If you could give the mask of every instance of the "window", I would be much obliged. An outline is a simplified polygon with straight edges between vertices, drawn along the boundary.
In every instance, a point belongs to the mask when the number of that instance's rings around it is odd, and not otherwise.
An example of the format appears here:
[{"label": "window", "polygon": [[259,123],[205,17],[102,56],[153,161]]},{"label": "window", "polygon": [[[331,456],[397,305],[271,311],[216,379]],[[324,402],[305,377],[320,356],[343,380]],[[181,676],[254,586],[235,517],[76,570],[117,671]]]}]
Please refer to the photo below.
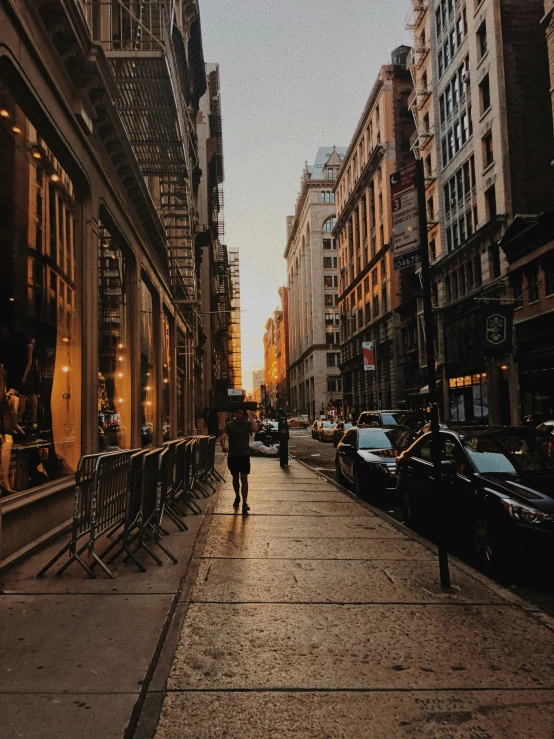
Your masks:
[{"label": "window", "polygon": [[325,294],[324,298],[325,306],[333,306],[334,304],[333,295],[331,294]]},{"label": "window", "polygon": [[324,276],[324,287],[327,288],[332,288],[333,286],[333,276],[329,275],[325,275],[327,276]]},{"label": "window", "polygon": [[373,286],[376,286],[378,280],[377,269],[374,269],[371,273],[371,281]]},{"label": "window", "polygon": [[483,158],[484,168],[492,164],[494,160],[493,149],[492,131],[490,131],[482,138]]},{"label": "window", "polygon": [[474,266],[475,286],[480,287],[482,283],[481,256],[477,255],[474,260]]},{"label": "window", "polygon": [[477,38],[478,46],[479,58],[482,58],[487,52],[487,34],[486,21],[484,21],[480,27],[477,32]]},{"label": "window", "polygon": [[493,184],[485,193],[485,197],[487,212],[487,220],[491,220],[495,218],[497,213],[495,187]]},{"label": "window", "polygon": [[493,244],[489,249],[489,260],[491,275],[492,278],[496,278],[500,276],[501,269],[500,258],[500,253],[498,244]]},{"label": "window", "polygon": [[157,379],[155,371],[156,359],[156,348],[154,340],[154,304],[153,295],[144,280],[140,280],[139,285],[140,294],[141,328],[140,376],[141,394],[141,442],[143,447],[151,445],[154,441],[156,426],[156,385]]},{"label": "window", "polygon": [[334,321],[334,317],[333,313],[325,313],[325,324],[328,325],[333,325]]},{"label": "window", "polygon": [[131,416],[131,385],[127,330],[127,270],[124,255],[114,239],[101,223],[99,234],[98,259],[99,308],[98,391],[98,420],[100,448],[107,446],[118,446],[122,448],[130,448]]},{"label": "window", "polygon": [[379,314],[379,297],[380,296],[376,295],[373,298],[373,316],[375,320]]},{"label": "window", "polygon": [[334,179],[334,170],[333,168],[329,168],[328,171],[328,179],[329,181],[333,181]]},{"label": "window", "polygon": [[367,294],[369,291],[369,277],[367,277],[364,279],[363,286],[364,294]]},{"label": "window", "polygon": [[330,257],[324,257],[323,259],[323,263],[324,269],[332,269],[332,258]]},{"label": "window", "polygon": [[334,353],[327,353],[327,365],[328,367],[332,367],[336,366],[336,359],[337,355]]},{"label": "window", "polygon": [[382,310],[383,314],[387,312],[388,308],[387,295],[386,287],[383,287],[381,296]]},{"label": "window", "polygon": [[491,106],[489,74],[487,74],[479,86],[480,97],[481,107],[481,112],[482,116]]},{"label": "window", "polygon": [[538,277],[538,262],[534,261],[527,269],[527,296],[530,303],[539,300]]},{"label": "window", "polygon": [[466,264],[466,284],[468,292],[470,292],[474,289],[473,266],[471,261]]},{"label": "window", "polygon": [[438,8],[435,13],[436,19],[436,32],[438,38],[440,36],[442,31],[441,12],[440,8]]},{"label": "window", "polygon": [[324,238],[323,241],[323,248],[326,249],[333,249],[334,247],[334,240],[330,238]]},{"label": "window", "polygon": [[[0,81],[0,99],[8,117],[0,118],[0,158],[2,162],[2,178],[0,188],[2,206],[0,250],[0,300],[2,307],[0,334],[0,383],[6,391],[17,389],[19,394],[8,392],[6,413],[3,417],[0,462],[0,483],[4,494],[26,490],[74,472],[80,456],[81,400],[79,326],[80,286],[76,279],[76,250],[75,219],[80,209],[80,201],[71,181],[40,132],[25,115],[15,99]],[[50,178],[55,172],[56,182]]]},{"label": "window", "polygon": [[323,225],[323,231],[326,232],[332,232],[336,224],[336,219],[335,217],[331,217],[326,220]]}]

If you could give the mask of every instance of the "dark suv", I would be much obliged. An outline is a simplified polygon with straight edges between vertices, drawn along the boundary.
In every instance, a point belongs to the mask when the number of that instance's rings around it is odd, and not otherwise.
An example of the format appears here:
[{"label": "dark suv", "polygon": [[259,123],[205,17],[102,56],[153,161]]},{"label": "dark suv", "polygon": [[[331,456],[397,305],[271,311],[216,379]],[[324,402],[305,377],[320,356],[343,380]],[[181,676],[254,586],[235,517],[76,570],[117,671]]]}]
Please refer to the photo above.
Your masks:
[{"label": "dark suv", "polygon": [[360,414],[357,424],[358,428],[383,427],[390,427],[395,426],[401,423],[401,418],[406,415],[406,411],[394,410],[381,410],[379,411],[365,411]]},{"label": "dark suv", "polygon": [[434,529],[445,524],[449,536],[470,547],[480,564],[486,568],[505,558],[516,556],[528,557],[541,551],[551,557],[554,550],[554,440],[551,434],[526,427],[515,427],[476,429],[469,428],[440,430],[440,452],[443,470],[441,495],[444,508],[444,520],[437,514],[437,503],[433,494],[432,434],[426,434],[400,455],[397,466],[397,491],[405,522],[410,523],[419,520],[422,525],[431,524]]}]

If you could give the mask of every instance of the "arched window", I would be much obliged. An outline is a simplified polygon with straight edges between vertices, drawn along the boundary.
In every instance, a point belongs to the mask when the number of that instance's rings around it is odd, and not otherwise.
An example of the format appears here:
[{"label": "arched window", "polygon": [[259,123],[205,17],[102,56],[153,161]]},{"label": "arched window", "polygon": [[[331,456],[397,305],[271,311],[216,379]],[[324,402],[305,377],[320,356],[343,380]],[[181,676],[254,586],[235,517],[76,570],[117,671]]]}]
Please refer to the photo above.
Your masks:
[{"label": "arched window", "polygon": [[336,224],[336,217],[331,217],[324,222],[323,227],[323,231],[326,232],[332,232]]}]

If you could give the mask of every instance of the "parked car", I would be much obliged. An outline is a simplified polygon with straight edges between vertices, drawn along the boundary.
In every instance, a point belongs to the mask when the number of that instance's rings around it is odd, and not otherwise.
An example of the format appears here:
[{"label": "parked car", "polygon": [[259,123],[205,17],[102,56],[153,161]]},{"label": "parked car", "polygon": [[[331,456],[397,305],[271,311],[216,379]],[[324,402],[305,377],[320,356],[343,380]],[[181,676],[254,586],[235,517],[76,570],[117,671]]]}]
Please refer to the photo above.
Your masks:
[{"label": "parked car", "polygon": [[[554,442],[550,433],[524,427],[474,429],[440,430],[440,449],[443,468],[444,521],[439,524],[446,525],[449,537],[457,537],[462,544],[469,547],[479,563],[488,569],[509,555],[526,555],[541,549],[554,553]],[[437,505],[433,495],[432,477],[434,473],[431,458],[431,433],[418,440],[399,457],[397,469],[397,492],[405,521],[438,525]]]},{"label": "parked car", "polygon": [[344,435],[347,430],[354,427],[354,423],[349,421],[339,421],[335,427],[333,431],[333,444],[336,448]]},{"label": "parked car", "polygon": [[308,428],[309,425],[310,427],[310,421],[308,416],[306,415],[300,415],[299,414],[298,419],[300,426],[304,428]]},{"label": "parked car", "polygon": [[396,487],[396,461],[399,454],[410,446],[414,439],[414,431],[406,427],[398,426],[392,429],[376,428],[349,428],[338,445],[335,459],[337,480],[341,484],[351,482],[357,494],[370,491],[394,491]]},{"label": "parked car", "polygon": [[321,426],[319,430],[319,440],[325,442],[329,441],[330,443],[333,439],[333,432],[336,427],[336,423],[331,421],[323,421]]},{"label": "parked car", "polygon": [[406,413],[406,411],[396,410],[382,410],[378,411],[365,411],[361,413],[356,424],[359,428],[380,427],[390,427],[395,426],[401,423],[401,419]]}]

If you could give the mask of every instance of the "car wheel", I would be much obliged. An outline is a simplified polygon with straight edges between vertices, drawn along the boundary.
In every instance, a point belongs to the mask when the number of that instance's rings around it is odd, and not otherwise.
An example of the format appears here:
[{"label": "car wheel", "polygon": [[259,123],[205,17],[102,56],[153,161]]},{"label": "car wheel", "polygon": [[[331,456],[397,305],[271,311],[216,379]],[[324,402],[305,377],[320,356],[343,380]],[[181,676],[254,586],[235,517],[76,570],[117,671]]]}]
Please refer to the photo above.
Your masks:
[{"label": "car wheel", "polygon": [[484,570],[489,571],[496,568],[499,562],[499,556],[498,549],[494,534],[494,531],[489,521],[483,516],[479,516],[474,520],[473,533],[473,550],[479,566]]},{"label": "car wheel", "polygon": [[402,513],[403,518],[403,522],[407,525],[412,525],[415,521],[416,518],[414,512],[413,506],[408,494],[406,491],[402,491],[400,495],[400,505]]}]

